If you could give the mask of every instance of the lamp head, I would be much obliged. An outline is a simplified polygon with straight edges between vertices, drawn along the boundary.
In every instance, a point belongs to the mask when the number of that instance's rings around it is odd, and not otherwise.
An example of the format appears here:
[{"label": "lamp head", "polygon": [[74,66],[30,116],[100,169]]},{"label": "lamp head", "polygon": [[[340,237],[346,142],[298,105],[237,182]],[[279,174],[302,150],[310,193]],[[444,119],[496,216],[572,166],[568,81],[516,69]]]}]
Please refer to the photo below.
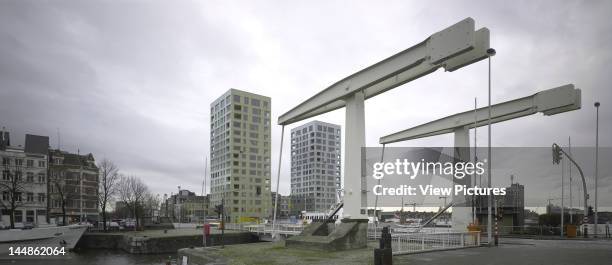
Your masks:
[{"label": "lamp head", "polygon": [[488,50],[486,51],[489,56],[494,56],[496,54],[496,50],[492,48],[488,48],[490,49],[486,49]]}]

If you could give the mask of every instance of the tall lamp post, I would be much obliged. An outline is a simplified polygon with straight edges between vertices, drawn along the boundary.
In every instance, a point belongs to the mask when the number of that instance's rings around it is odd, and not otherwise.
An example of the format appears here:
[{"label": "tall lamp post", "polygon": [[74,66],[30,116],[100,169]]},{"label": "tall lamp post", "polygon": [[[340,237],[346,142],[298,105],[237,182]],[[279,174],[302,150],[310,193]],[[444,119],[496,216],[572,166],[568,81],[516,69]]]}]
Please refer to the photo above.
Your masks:
[{"label": "tall lamp post", "polygon": [[[487,171],[488,179],[488,188],[491,188],[492,179],[492,175],[491,146],[491,118],[492,114],[491,103],[491,57],[497,53],[494,48],[487,49],[488,61],[488,118],[487,122],[488,132],[488,158],[487,165],[488,173]],[[488,245],[491,246],[492,242],[492,197],[490,194],[487,198],[487,203],[487,233]]]},{"label": "tall lamp post", "polygon": [[598,233],[598,229],[597,231],[598,225],[598,141],[599,109],[600,103],[595,101],[594,105],[596,109],[596,132],[595,153],[595,196],[594,201],[595,199],[594,220],[594,237],[597,237]]}]

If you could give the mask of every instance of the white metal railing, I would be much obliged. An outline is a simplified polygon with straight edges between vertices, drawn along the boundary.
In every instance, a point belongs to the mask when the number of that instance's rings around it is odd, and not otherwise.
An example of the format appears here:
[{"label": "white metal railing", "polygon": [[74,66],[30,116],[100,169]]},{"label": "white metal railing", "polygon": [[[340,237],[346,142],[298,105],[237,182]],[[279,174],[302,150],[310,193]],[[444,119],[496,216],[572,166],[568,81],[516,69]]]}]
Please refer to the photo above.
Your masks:
[{"label": "white metal railing", "polygon": [[[424,227],[419,230],[418,227],[393,227],[389,226],[389,230],[391,234],[403,234],[416,233],[418,229],[419,233],[430,233],[428,234],[437,233],[446,233],[453,232],[452,228],[446,227]],[[368,223],[368,229],[367,234],[368,240],[376,240],[380,239],[383,227],[388,226],[388,224],[380,223],[377,226],[373,223]]]},{"label": "white metal railing", "polygon": [[393,255],[398,255],[415,253],[438,250],[446,250],[470,247],[475,247],[480,246],[480,232],[448,232],[446,233],[414,233],[392,234],[392,249]]},{"label": "white metal railing", "polygon": [[292,235],[296,235],[300,234],[303,230],[304,226],[300,224],[276,224],[273,228],[273,224],[233,224],[229,223],[225,225],[225,229],[230,230],[248,231],[254,233],[277,234]]}]

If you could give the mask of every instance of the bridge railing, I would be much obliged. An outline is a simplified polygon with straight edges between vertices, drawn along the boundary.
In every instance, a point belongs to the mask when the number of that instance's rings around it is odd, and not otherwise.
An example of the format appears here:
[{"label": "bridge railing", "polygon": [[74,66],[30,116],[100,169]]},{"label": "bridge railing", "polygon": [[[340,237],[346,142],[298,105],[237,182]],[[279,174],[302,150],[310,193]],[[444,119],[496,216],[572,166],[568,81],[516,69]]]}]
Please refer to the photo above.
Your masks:
[{"label": "bridge railing", "polygon": [[296,235],[301,233],[304,228],[304,226],[300,224],[277,224],[274,226],[271,224],[230,224],[226,224],[226,229],[231,230],[247,231],[255,233],[280,234],[285,234]]},{"label": "bridge railing", "polygon": [[392,251],[393,255],[409,254],[430,251],[455,249],[480,246],[480,232],[445,232],[441,233],[410,233],[392,234]]},{"label": "bridge railing", "polygon": [[369,241],[380,239],[383,227],[388,226],[391,234],[398,234],[415,233],[418,231],[424,233],[446,233],[453,232],[452,228],[446,227],[424,227],[419,230],[418,227],[395,227],[387,225],[389,224],[380,223],[377,225],[373,223],[368,223],[368,229],[367,236]]}]

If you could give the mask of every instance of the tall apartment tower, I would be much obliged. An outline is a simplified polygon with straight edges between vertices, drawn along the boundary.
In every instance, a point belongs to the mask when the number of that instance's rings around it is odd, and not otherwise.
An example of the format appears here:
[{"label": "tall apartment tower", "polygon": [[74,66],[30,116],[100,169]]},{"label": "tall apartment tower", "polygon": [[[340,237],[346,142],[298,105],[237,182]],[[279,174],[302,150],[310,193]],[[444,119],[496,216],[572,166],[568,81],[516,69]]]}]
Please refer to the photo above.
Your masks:
[{"label": "tall apartment tower", "polygon": [[271,202],[270,196],[271,184],[270,170],[271,146],[271,98],[235,89],[230,89],[211,104],[211,119],[210,149],[211,159],[210,184],[211,188],[210,207],[212,208],[224,202],[226,221],[231,223],[256,221],[269,217]]},{"label": "tall apartment tower", "polygon": [[341,130],[339,125],[332,124],[319,121],[312,121],[291,130],[291,209],[292,214],[298,214],[302,211],[319,212],[326,212],[332,205],[336,203],[336,191],[340,188],[341,182]]}]

